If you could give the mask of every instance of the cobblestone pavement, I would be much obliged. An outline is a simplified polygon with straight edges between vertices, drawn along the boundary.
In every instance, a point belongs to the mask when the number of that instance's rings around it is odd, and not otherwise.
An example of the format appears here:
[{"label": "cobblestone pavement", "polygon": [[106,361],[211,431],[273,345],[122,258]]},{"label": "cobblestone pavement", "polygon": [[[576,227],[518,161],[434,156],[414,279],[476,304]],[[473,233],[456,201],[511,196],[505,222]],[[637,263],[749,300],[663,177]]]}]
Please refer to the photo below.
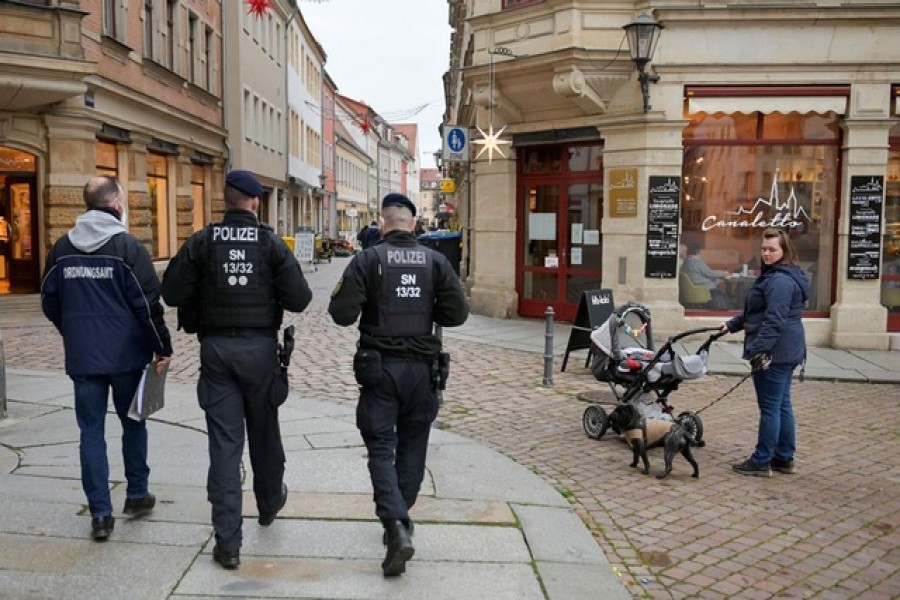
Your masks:
[{"label": "cobblestone pavement", "polygon": [[[693,451],[700,464],[700,479],[691,479],[688,463],[676,456],[672,476],[661,481],[629,468],[630,450],[610,433],[600,440],[589,439],[582,430],[581,414],[588,405],[577,397],[586,391],[609,402],[613,397],[576,362],[566,373],[554,373],[554,388],[541,387],[543,364],[541,355],[448,338],[446,344],[453,356],[452,373],[437,426],[470,437],[505,454],[545,478],[570,500],[635,598],[746,598],[893,599],[900,595],[900,385],[812,381],[793,385],[798,429],[797,473],[764,479],[733,474],[729,465],[748,457],[755,442],[758,414],[750,381],[701,414],[707,445]],[[347,260],[338,259],[307,274],[316,296],[309,312],[288,318],[299,330],[292,368],[292,388],[302,396],[343,403],[355,403],[356,388],[350,369],[356,329],[334,327],[324,309],[329,291]],[[8,367],[61,370],[61,341],[54,329],[36,319],[2,330]],[[726,376],[711,376],[685,384],[669,398],[677,411],[701,410],[740,379]],[[197,343],[191,337],[176,333],[172,378],[182,381],[194,381],[198,370]],[[662,468],[661,450],[650,451],[651,471]]]}]

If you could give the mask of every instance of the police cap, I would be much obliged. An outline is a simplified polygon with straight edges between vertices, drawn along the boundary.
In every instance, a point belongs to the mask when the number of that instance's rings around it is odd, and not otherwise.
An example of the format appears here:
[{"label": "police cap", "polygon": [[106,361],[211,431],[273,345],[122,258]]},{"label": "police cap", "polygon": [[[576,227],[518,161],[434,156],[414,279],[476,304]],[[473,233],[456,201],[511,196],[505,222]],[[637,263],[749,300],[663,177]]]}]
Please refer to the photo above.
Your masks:
[{"label": "police cap", "polygon": [[383,198],[382,205],[382,209],[394,206],[406,208],[411,211],[412,216],[416,216],[416,208],[412,201],[403,194],[395,193],[389,193]]},{"label": "police cap", "polygon": [[262,186],[254,176],[250,172],[243,170],[233,170],[228,173],[226,177],[225,184],[238,190],[250,197],[262,198],[264,195],[264,190]]}]

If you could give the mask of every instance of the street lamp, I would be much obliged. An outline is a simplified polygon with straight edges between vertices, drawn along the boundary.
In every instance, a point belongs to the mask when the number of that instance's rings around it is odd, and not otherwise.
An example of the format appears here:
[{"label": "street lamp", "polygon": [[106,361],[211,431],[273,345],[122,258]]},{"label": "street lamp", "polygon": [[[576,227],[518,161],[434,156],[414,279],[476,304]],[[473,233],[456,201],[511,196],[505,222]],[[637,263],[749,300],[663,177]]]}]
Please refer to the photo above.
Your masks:
[{"label": "street lamp", "polygon": [[623,26],[628,42],[631,59],[635,64],[639,74],[638,79],[641,85],[644,112],[648,112],[651,107],[649,103],[649,82],[656,83],[659,79],[658,74],[650,74],[645,71],[646,66],[652,59],[661,30],[665,27],[652,17],[643,12],[631,22]]}]

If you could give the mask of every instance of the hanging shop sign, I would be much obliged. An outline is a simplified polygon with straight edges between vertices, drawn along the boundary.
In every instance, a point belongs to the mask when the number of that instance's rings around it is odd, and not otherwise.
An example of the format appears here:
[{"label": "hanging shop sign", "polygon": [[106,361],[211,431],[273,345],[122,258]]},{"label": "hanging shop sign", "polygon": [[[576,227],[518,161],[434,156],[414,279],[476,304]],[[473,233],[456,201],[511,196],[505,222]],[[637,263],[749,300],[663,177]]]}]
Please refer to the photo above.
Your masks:
[{"label": "hanging shop sign", "polygon": [[878,279],[880,272],[881,242],[881,226],[884,191],[884,180],[882,176],[852,176],[850,182],[848,254],[848,265],[847,278],[852,279]]},{"label": "hanging shop sign", "polygon": [[646,245],[645,278],[675,278],[678,255],[678,232],[680,189],[680,176],[672,176],[650,176],[648,190],[648,211]]},{"label": "hanging shop sign", "polygon": [[632,168],[628,169],[610,169],[609,174],[609,181],[610,217],[632,217],[637,215],[637,169]]}]

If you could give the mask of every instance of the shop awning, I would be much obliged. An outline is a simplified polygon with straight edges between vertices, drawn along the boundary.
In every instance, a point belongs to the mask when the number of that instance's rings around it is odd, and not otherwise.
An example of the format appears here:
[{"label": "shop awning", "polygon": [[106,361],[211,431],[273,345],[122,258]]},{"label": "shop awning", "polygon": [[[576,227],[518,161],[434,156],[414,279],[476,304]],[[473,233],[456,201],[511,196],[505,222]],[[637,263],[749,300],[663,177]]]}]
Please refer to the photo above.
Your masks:
[{"label": "shop awning", "polygon": [[793,112],[804,114],[809,113],[822,113],[833,112],[839,114],[846,114],[847,98],[843,96],[772,96],[768,97],[750,96],[740,97],[688,97],[688,114],[703,113],[709,114],[720,113],[742,113],[746,114],[757,112],[767,114],[775,112],[785,114]]}]

